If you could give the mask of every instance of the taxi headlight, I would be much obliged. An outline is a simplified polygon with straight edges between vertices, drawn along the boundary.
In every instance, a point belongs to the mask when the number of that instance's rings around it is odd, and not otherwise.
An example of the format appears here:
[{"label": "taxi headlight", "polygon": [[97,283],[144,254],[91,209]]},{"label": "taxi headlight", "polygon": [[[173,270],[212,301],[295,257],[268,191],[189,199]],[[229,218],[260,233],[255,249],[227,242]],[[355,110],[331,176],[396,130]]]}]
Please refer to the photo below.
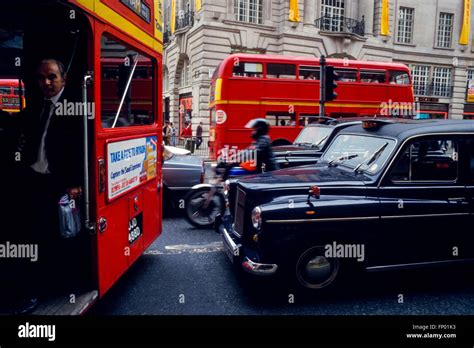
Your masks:
[{"label": "taxi headlight", "polygon": [[258,230],[261,228],[262,223],[261,212],[262,214],[261,208],[257,206],[252,211],[251,218],[253,227]]},{"label": "taxi headlight", "polygon": [[228,196],[230,189],[230,181],[228,180],[227,179],[224,183],[223,191],[225,196]]}]

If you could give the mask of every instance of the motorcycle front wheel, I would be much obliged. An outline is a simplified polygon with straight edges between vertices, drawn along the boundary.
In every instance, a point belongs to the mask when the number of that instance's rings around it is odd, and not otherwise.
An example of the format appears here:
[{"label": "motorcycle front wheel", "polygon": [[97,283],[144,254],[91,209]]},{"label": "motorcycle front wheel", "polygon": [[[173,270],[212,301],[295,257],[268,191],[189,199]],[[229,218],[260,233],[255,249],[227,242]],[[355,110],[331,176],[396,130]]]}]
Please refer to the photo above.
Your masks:
[{"label": "motorcycle front wheel", "polygon": [[[185,197],[185,217],[188,222],[195,227],[200,228],[210,228],[214,226],[215,221],[217,214],[223,214],[225,210],[225,200],[221,192],[216,192],[209,197],[211,189],[210,187],[204,187],[195,190],[191,190]],[[209,204],[205,205],[209,198]]]}]

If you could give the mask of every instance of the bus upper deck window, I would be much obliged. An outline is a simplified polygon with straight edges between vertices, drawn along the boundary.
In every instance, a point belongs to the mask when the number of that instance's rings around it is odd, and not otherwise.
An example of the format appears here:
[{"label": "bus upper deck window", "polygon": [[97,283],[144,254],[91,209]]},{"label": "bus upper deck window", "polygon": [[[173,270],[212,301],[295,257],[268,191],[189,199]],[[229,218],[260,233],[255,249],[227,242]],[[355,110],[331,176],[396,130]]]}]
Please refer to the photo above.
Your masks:
[{"label": "bus upper deck window", "polygon": [[385,83],[386,81],[386,76],[385,71],[361,71],[360,74],[360,81],[363,83]]},{"label": "bus upper deck window", "polygon": [[292,79],[296,79],[296,66],[291,64],[286,64],[268,63],[267,66],[267,70],[266,77],[269,78]]},{"label": "bus upper deck window", "polygon": [[357,82],[357,70],[347,69],[335,69],[335,70],[337,74],[338,75],[337,80],[341,82]]},{"label": "bus upper deck window", "polygon": [[299,79],[302,80],[320,80],[320,68],[315,66],[300,66],[299,69]]},{"label": "bus upper deck window", "polygon": [[239,62],[239,64],[233,66],[233,76],[236,77],[255,77],[259,78],[263,77],[263,64],[259,63],[243,62]]},{"label": "bus upper deck window", "polygon": [[410,81],[408,73],[404,71],[390,71],[389,75],[389,79],[391,84],[405,85],[409,85],[410,83]]}]

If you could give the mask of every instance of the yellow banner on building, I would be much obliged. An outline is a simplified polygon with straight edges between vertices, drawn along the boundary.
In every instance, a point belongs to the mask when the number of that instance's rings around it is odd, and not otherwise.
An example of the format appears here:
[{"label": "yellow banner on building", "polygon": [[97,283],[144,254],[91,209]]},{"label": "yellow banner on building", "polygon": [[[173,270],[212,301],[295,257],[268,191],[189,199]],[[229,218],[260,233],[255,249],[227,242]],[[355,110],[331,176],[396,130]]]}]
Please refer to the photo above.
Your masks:
[{"label": "yellow banner on building", "polygon": [[172,0],[171,6],[170,23],[170,30],[171,34],[174,34],[176,26],[176,0]]},{"label": "yellow banner on building", "polygon": [[289,20],[293,22],[299,22],[300,20],[298,5],[298,0],[290,0],[290,5]]},{"label": "yellow banner on building", "polygon": [[154,6],[155,24],[155,28],[154,33],[155,37],[161,40],[162,38],[163,26],[162,5],[162,0],[154,0]]},{"label": "yellow banner on building", "polygon": [[390,35],[390,24],[389,26],[390,20],[390,7],[389,9],[390,4],[389,0],[382,0],[382,4],[381,23],[381,35],[387,36]]},{"label": "yellow banner on building", "polygon": [[195,10],[196,12],[201,10],[202,6],[202,0],[196,0],[195,5]]},{"label": "yellow banner on building", "polygon": [[464,9],[463,20],[462,29],[459,42],[462,45],[468,45],[469,41],[470,32],[471,14],[471,0],[464,0]]}]

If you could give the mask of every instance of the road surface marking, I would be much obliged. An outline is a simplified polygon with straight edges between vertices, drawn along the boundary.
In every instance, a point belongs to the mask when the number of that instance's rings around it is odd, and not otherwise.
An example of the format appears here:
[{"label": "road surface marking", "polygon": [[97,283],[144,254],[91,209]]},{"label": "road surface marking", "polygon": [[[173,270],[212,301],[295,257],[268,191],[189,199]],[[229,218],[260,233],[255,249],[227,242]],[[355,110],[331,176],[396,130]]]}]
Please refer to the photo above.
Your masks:
[{"label": "road surface marking", "polygon": [[196,245],[182,244],[165,246],[165,250],[147,250],[143,253],[146,255],[167,255],[172,254],[193,253],[191,254],[198,253],[203,253],[218,252],[223,251],[223,245],[221,241],[217,242],[206,244]]}]

